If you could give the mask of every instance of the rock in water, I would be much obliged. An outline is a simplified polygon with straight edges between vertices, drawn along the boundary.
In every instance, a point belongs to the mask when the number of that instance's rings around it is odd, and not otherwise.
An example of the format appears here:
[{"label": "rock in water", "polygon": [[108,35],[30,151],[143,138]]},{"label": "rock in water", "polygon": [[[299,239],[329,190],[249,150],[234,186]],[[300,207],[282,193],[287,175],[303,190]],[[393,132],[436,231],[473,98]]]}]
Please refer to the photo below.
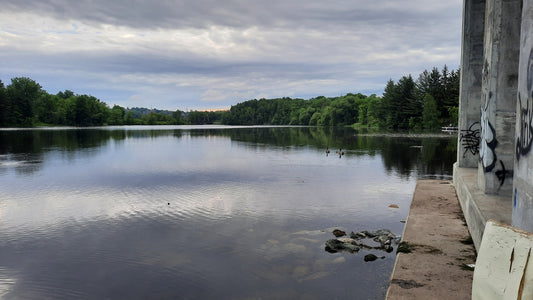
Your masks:
[{"label": "rock in water", "polygon": [[333,233],[335,237],[341,237],[346,235],[347,234],[343,231],[338,229],[334,229],[332,233]]},{"label": "rock in water", "polygon": [[345,250],[346,251],[352,252],[356,252],[360,250],[361,249],[357,246],[350,243],[346,243],[337,239],[331,239],[325,242],[325,249],[327,252],[334,253]]},{"label": "rock in water", "polygon": [[367,236],[364,232],[360,232],[354,233],[353,230],[350,234],[350,238],[355,239],[359,239],[366,238]]},{"label": "rock in water", "polygon": [[325,242],[325,250],[331,253],[335,253],[343,249],[344,249],[344,243],[336,239],[330,239]]},{"label": "rock in water", "polygon": [[356,252],[360,250],[361,249],[357,246],[349,243],[344,243],[344,249],[349,251],[350,252]]},{"label": "rock in water", "polygon": [[376,255],[372,254],[367,254],[366,256],[365,254],[364,260],[365,262],[374,261],[378,259],[378,257]]},{"label": "rock in water", "polygon": [[357,241],[354,239],[346,237],[342,238],[343,237],[336,239],[340,241],[341,241],[341,242],[350,244],[357,245]]}]

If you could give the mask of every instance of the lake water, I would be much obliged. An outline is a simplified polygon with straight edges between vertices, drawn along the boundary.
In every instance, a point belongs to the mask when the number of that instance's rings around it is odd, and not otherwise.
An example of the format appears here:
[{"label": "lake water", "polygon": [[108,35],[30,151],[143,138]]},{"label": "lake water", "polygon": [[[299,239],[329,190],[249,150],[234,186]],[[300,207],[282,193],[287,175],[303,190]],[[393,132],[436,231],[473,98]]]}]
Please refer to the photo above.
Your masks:
[{"label": "lake water", "polygon": [[[334,237],[331,232],[335,227],[349,231],[388,229],[401,236],[416,182],[420,178],[450,178],[456,155],[456,137],[438,137],[361,134],[349,128],[181,126],[168,127],[114,127],[83,129],[67,128],[23,130],[0,130],[0,296],[4,299],[344,299],[384,299],[396,254],[377,250],[331,253],[324,251],[324,241]],[[369,252],[385,258],[367,263],[362,259]],[[346,154],[340,157],[334,153],[340,147]],[[325,147],[332,149],[326,156]],[[388,208],[395,203],[399,208]]]}]

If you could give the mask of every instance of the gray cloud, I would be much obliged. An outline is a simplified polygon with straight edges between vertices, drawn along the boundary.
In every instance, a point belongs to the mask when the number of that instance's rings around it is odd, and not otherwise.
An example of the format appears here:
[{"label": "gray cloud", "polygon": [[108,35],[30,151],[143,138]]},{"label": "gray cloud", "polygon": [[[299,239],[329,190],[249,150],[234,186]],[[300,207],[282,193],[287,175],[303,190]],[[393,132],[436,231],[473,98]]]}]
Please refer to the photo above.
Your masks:
[{"label": "gray cloud", "polygon": [[213,25],[241,28],[252,26],[271,27],[300,27],[312,29],[320,29],[324,27],[343,27],[351,24],[392,25],[408,24],[412,25],[427,23],[429,19],[435,22],[447,22],[451,16],[457,15],[457,4],[445,4],[440,1],[399,1],[395,0],[367,1],[342,1],[272,0],[268,1],[232,0],[177,0],[173,1],[123,0],[82,0],[78,1],[64,0],[18,0],[2,3],[2,8],[7,11],[24,11],[53,16],[57,18],[140,28],[205,28]]},{"label": "gray cloud", "polygon": [[243,1],[198,0],[190,1],[23,0],[11,1],[0,0],[0,19],[0,56],[4,58],[0,78],[4,81],[17,76],[28,76],[35,79],[52,92],[64,89],[93,94],[104,101],[125,106],[147,106],[172,109],[201,108],[208,106],[228,106],[251,98],[288,96],[305,98],[320,95],[333,96],[349,92],[380,93],[389,77],[395,79],[409,73],[416,75],[425,69],[448,64],[452,69],[458,66],[461,20],[461,3],[436,0],[324,1],[301,0]]}]

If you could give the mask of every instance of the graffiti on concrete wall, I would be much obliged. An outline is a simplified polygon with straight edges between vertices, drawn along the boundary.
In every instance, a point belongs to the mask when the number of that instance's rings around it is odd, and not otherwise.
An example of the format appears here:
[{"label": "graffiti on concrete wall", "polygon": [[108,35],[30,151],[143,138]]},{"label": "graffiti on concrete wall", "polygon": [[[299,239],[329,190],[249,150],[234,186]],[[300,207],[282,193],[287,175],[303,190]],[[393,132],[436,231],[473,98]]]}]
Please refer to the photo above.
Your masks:
[{"label": "graffiti on concrete wall", "polygon": [[520,93],[518,97],[520,107],[518,113],[517,119],[519,128],[518,129],[516,141],[516,158],[518,162],[521,157],[527,155],[531,150],[533,142],[533,105],[530,105],[530,98],[526,102],[526,108],[522,107],[522,103]]},{"label": "graffiti on concrete wall", "polygon": [[490,65],[486,59],[483,66],[482,85],[484,102],[481,108],[481,130],[480,153],[480,161],[481,161],[485,172],[492,172],[497,163],[496,147],[498,146],[498,142],[496,138],[496,131],[489,119],[491,105],[489,105],[494,94],[489,89],[489,73]]},{"label": "graffiti on concrete wall", "polygon": [[528,155],[531,150],[533,142],[533,68],[533,48],[529,54],[527,73],[527,98],[525,108],[523,105],[520,90],[518,96],[519,106],[517,120],[518,124],[518,128],[516,142],[516,158],[518,162],[521,157]]},{"label": "graffiti on concrete wall", "polygon": [[513,176],[513,170],[507,170],[502,160],[498,161],[500,162],[501,169],[497,170],[495,173],[495,174],[497,177],[500,184],[499,188],[501,188],[505,182],[506,178],[512,178]]},{"label": "graffiti on concrete wall", "polygon": [[498,142],[496,138],[496,132],[494,127],[488,119],[488,105],[482,109],[481,128],[481,140],[480,159],[483,165],[485,172],[491,172],[495,167],[497,162],[496,147],[498,146]]},{"label": "graffiti on concrete wall", "polygon": [[468,129],[464,130],[461,130],[460,138],[461,144],[464,150],[463,155],[463,159],[466,155],[468,153],[475,155],[479,154],[480,133],[481,131],[479,122],[475,122],[470,125]]}]

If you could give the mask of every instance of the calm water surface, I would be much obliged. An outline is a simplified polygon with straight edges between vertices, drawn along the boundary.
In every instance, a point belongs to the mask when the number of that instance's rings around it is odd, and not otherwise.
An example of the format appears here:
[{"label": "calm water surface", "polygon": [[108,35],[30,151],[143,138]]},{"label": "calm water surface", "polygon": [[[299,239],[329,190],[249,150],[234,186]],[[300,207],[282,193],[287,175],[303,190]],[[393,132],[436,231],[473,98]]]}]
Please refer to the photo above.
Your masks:
[{"label": "calm water surface", "polygon": [[[330,230],[337,228],[353,231],[386,228],[401,236],[416,180],[423,177],[450,178],[455,157],[456,137],[397,136],[360,134],[351,129],[240,127],[116,127],[79,129],[1,130],[0,135],[0,295],[3,299],[258,299],[383,299],[396,255],[373,250],[376,255],[386,257],[374,262],[364,262],[363,257],[370,251],[362,250],[357,254],[324,252],[324,242],[333,237]],[[346,155],[340,157],[334,153],[341,146]],[[388,208],[389,204],[397,204],[399,209]],[[332,150],[328,157],[325,152],[327,146]]]}]

